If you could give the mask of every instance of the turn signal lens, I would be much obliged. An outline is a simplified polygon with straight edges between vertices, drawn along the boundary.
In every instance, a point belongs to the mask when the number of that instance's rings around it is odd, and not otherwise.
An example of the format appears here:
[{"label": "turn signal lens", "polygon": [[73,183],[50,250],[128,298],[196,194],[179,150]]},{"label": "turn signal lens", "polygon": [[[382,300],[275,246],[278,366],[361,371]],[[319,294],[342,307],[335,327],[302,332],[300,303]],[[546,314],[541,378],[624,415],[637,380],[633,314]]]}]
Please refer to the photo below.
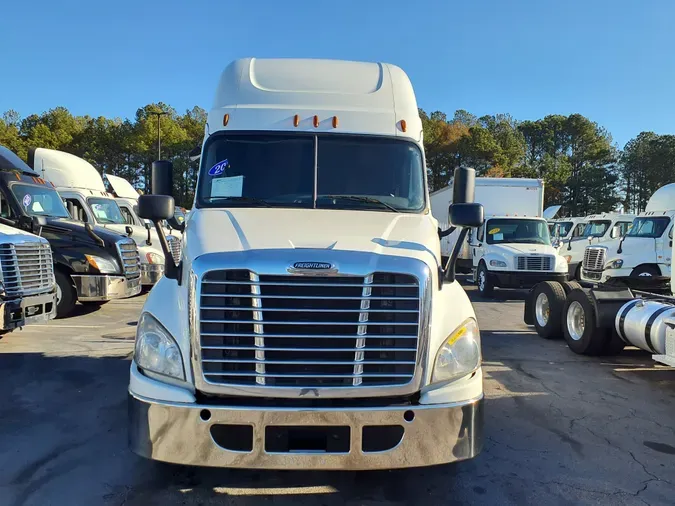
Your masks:
[{"label": "turn signal lens", "polygon": [[319,119],[317,115],[315,115],[313,119],[313,124],[315,128],[319,126]]},{"label": "turn signal lens", "polygon": [[401,120],[400,123],[401,130],[404,132],[406,132],[407,129],[407,125],[405,120]]},{"label": "turn signal lens", "polygon": [[334,116],[332,120],[332,124],[333,128],[337,128],[339,123],[338,117],[336,116]]},{"label": "turn signal lens", "polygon": [[299,125],[300,120],[299,115],[296,114],[294,117],[293,122],[294,126],[296,127],[300,126]]},{"label": "turn signal lens", "polygon": [[229,114],[225,114],[223,118],[223,126],[227,126],[227,125],[229,121]]}]

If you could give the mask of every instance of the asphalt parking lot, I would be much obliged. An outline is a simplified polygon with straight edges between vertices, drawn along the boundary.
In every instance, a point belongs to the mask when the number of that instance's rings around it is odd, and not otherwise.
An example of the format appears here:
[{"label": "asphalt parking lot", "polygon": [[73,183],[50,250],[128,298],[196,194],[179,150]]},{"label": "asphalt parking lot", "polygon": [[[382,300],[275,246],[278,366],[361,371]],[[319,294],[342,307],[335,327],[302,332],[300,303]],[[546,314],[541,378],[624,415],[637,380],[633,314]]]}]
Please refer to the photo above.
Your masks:
[{"label": "asphalt parking lot", "polygon": [[476,460],[448,466],[384,472],[277,472],[190,468],[153,463],[137,457],[127,449],[126,387],[135,326],[145,297],[112,302],[89,313],[80,307],[79,316],[12,333],[0,340],[0,470],[0,505],[144,505],[277,504],[281,505],[478,504],[672,504],[675,493],[675,369],[655,365],[647,354],[631,348],[618,358],[591,359],[573,355],[562,342],[544,341],[522,324],[522,293],[499,291],[497,301],[481,301],[472,290],[483,338],[486,403],[486,446]]}]

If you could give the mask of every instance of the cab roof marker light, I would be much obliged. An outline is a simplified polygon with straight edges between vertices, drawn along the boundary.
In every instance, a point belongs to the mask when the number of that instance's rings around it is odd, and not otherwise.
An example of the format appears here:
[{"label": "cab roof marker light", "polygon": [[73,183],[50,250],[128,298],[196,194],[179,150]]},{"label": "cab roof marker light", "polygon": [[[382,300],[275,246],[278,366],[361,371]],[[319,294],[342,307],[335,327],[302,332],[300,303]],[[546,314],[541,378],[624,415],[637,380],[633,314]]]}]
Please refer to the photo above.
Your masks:
[{"label": "cab roof marker light", "polygon": [[338,116],[333,116],[332,123],[333,128],[337,128],[339,124],[339,121]]},{"label": "cab roof marker light", "polygon": [[293,122],[294,127],[298,127],[299,125],[300,119],[298,114],[297,113],[294,117]]},{"label": "cab roof marker light", "polygon": [[223,118],[223,126],[227,126],[229,122],[229,113],[226,113]]},{"label": "cab roof marker light", "polygon": [[315,128],[318,128],[319,124],[319,119],[318,115],[315,115],[313,118],[313,124]]},{"label": "cab roof marker light", "polygon": [[403,118],[400,122],[400,127],[403,133],[407,131],[407,124],[405,120]]}]

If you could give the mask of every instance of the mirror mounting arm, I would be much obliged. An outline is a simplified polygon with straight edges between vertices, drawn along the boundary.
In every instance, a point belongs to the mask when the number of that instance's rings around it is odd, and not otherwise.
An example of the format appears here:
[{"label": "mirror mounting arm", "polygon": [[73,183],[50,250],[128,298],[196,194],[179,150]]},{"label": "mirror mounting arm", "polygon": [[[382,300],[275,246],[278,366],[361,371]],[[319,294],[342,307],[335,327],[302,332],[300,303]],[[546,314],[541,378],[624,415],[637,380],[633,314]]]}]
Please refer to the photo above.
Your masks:
[{"label": "mirror mounting arm", "polygon": [[442,231],[439,227],[438,231],[439,239],[441,239],[448,236],[453,233],[456,229],[457,227],[452,226],[450,227],[444,231]]},{"label": "mirror mounting arm", "polygon": [[454,282],[456,278],[455,275],[455,268],[458,256],[469,229],[468,227],[461,228],[461,230],[457,241],[454,246],[452,253],[445,265],[441,268],[441,272],[439,272],[439,289],[441,289],[444,281]]},{"label": "mirror mounting arm", "polygon": [[182,269],[182,261],[180,261],[178,265],[176,265],[163,229],[159,220],[154,222],[154,223],[165,258],[165,269],[164,276],[169,279],[175,279],[179,285],[181,285]]}]

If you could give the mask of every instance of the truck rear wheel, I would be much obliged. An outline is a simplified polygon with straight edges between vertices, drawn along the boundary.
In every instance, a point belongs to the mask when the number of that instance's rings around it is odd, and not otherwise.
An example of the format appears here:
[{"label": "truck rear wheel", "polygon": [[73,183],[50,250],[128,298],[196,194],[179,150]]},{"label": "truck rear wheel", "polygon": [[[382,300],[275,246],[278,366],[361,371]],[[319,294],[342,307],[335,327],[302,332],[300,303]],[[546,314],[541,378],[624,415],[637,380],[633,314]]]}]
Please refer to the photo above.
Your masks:
[{"label": "truck rear wheel", "polygon": [[76,301],[76,292],[69,275],[65,274],[59,270],[55,270],[55,276],[57,287],[57,318],[62,318],[68,316],[74,309]]},{"label": "truck rear wheel", "polygon": [[537,284],[535,287],[532,296],[533,303],[534,325],[539,336],[548,339],[558,339],[562,337],[562,314],[565,303],[565,291],[560,283],[552,281],[548,281]]},{"label": "truck rear wheel", "polygon": [[561,283],[563,289],[566,296],[570,294],[573,290],[582,288],[580,284],[578,282],[574,281],[565,281]]},{"label": "truck rear wheel", "polygon": [[492,283],[490,278],[489,273],[484,263],[480,263],[478,267],[476,277],[476,281],[480,295],[488,298],[492,297],[494,289],[494,285]]},{"label": "truck rear wheel", "polygon": [[587,355],[598,355],[603,352],[608,341],[610,329],[597,327],[597,317],[591,295],[582,289],[572,290],[568,296],[565,305],[563,323],[563,328],[565,340],[572,351],[578,354]]}]

